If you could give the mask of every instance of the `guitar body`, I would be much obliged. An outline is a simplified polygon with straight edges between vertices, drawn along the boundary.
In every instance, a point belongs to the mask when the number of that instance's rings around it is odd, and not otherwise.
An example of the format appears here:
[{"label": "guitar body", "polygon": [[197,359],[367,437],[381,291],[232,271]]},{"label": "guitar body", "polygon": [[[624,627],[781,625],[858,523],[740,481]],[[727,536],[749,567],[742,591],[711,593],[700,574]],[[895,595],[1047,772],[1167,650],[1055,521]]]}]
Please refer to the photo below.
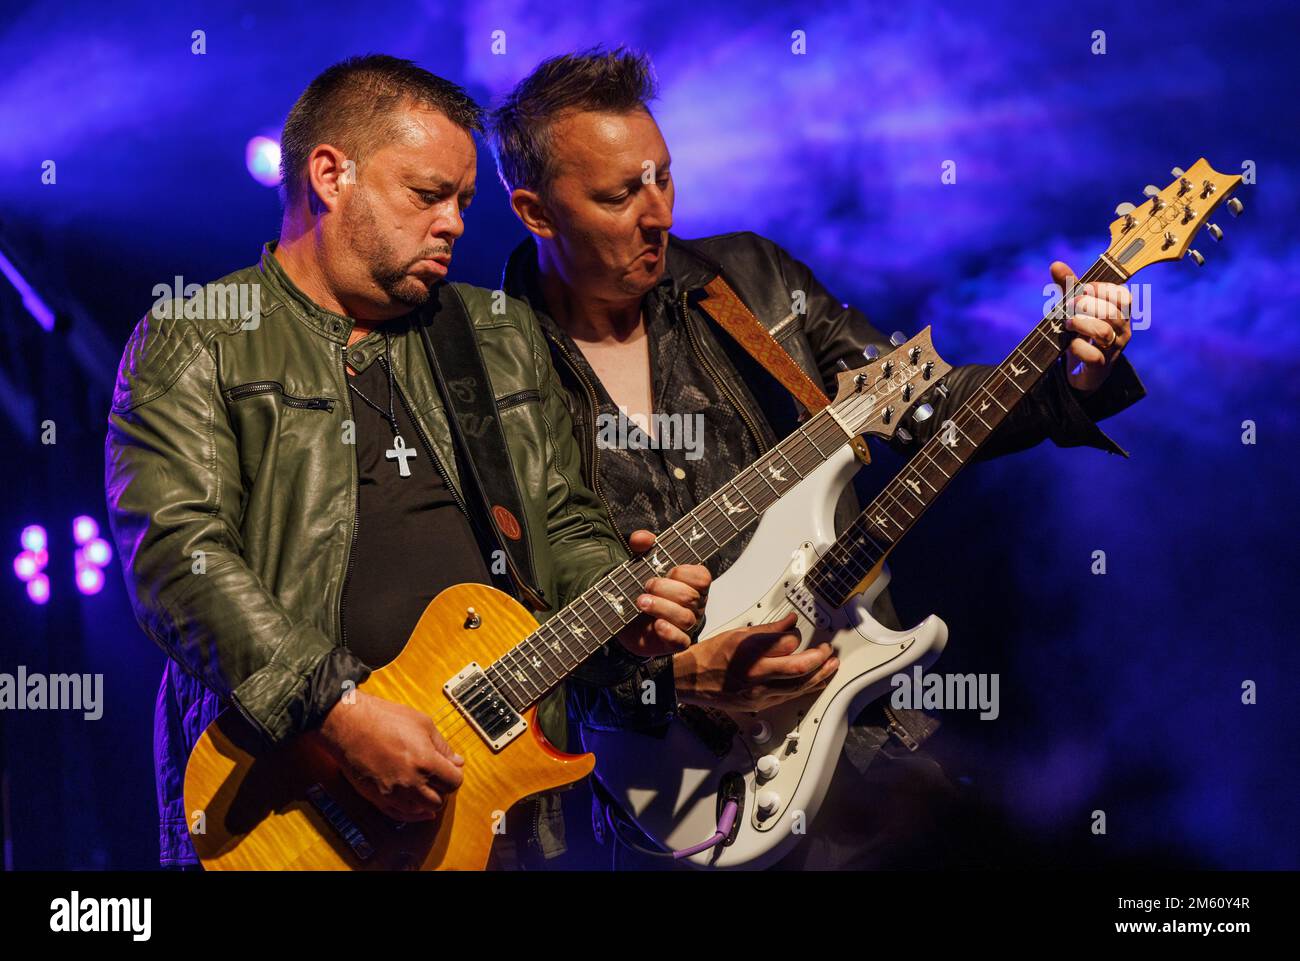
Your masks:
[{"label": "guitar body", "polygon": [[[205,730],[188,760],[184,794],[193,842],[205,869],[433,870],[444,869],[479,870],[486,866],[493,838],[502,833],[507,810],[523,797],[577,781],[592,771],[592,756],[563,754],[546,741],[537,724],[534,707],[523,713],[528,728],[497,752],[470,726],[444,693],[442,686],[473,661],[486,667],[537,628],[537,622],[524,607],[504,593],[486,585],[462,584],[443,591],[429,604],[402,653],[359,687],[366,692],[420,710],[433,718],[450,746],[465,758],[464,781],[434,821],[399,824],[382,814],[353,789],[334,762],[310,736],[301,736],[256,755],[257,735],[237,711],[228,709]],[[470,606],[479,616],[481,624],[472,629],[465,624]]]},{"label": "guitar body", "polygon": [[[741,804],[732,841],[689,857],[699,867],[760,869],[777,861],[810,829],[830,782],[852,718],[869,702],[890,690],[889,678],[919,662],[927,667],[937,659],[947,641],[947,626],[933,614],[910,631],[891,631],[867,613],[890,577],[882,563],[870,574],[864,591],[838,610],[808,614],[789,602],[786,592],[835,540],[833,513],[838,493],[858,469],[852,450],[844,448],[801,483],[799,498],[787,497],[768,510],[741,558],[711,586],[707,612],[707,634],[774,620],[795,608],[803,647],[830,641],[841,662],[832,682],[818,694],[784,703],[764,712],[727,714],[735,729],[726,724],[701,735],[677,717],[662,735],[581,729],[583,746],[597,755],[596,776],[641,830],[667,848],[678,851],[710,838],[717,830],[720,797],[734,798]],[[768,773],[760,773],[759,762],[766,755],[776,760],[766,762]],[[758,810],[761,798],[774,804],[769,811]]]}]

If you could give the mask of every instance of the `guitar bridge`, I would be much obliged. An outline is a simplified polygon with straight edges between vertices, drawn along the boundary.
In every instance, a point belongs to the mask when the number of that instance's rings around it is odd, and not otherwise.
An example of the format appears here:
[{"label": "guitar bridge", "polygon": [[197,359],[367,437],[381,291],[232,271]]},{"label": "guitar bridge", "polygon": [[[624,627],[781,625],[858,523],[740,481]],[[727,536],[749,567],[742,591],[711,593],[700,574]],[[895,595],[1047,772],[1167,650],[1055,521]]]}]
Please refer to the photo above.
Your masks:
[{"label": "guitar bridge", "polygon": [[527,722],[489,680],[484,671],[476,662],[472,662],[444,685],[443,692],[494,752],[498,752],[527,728]]}]

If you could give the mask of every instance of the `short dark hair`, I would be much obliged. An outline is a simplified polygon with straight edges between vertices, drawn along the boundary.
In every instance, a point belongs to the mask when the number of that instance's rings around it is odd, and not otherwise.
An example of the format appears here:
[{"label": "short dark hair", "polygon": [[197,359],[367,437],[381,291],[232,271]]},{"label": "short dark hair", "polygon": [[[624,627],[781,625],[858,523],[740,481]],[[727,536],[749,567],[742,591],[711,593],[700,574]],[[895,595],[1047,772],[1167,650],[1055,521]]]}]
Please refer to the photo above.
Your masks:
[{"label": "short dark hair", "polygon": [[545,59],[511,91],[490,115],[490,136],[500,179],[508,191],[520,187],[542,193],[555,174],[550,135],[551,126],[567,112],[594,111],[626,113],[639,108],[648,111],[648,103],[656,98],[659,89],[648,57],[621,47],[611,51],[596,46],[585,51]]},{"label": "short dark hair", "polygon": [[467,132],[483,132],[483,110],[459,85],[439,77],[407,60],[385,55],[373,54],[348,58],[327,68],[310,83],[288,114],[281,136],[281,167],[282,189],[286,202],[296,202],[306,193],[306,161],[313,150],[322,143],[334,144],[358,162],[364,153],[390,141],[396,134],[393,113],[411,103],[437,110]]}]

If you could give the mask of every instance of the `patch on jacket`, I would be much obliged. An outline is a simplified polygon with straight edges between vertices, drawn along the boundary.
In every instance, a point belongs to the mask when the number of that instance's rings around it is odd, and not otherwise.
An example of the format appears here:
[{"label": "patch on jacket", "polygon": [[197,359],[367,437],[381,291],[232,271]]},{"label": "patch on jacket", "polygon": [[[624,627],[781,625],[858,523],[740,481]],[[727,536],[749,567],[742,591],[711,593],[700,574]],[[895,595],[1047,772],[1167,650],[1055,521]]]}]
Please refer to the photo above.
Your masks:
[{"label": "patch on jacket", "polygon": [[494,505],[492,509],[492,515],[501,533],[511,540],[518,541],[521,537],[521,526],[511,511],[501,505]]}]

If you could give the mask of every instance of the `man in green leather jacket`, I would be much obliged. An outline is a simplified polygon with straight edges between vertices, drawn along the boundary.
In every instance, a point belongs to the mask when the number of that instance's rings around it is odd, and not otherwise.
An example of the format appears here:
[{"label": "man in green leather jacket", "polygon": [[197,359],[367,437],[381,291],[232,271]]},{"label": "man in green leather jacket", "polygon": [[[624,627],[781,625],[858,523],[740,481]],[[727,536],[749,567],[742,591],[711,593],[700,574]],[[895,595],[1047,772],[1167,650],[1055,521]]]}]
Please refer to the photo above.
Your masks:
[{"label": "man in green leather jacket", "polygon": [[[480,110],[461,89],[405,61],[375,56],[344,61],[314,80],[290,113],[283,135],[284,215],[279,242],[266,245],[260,261],[180,300],[161,299],[130,335],[117,377],[107,435],[105,478],[109,515],[138,622],[169,656],[156,707],[155,750],[163,864],[194,864],[182,794],[185,761],[198,736],[222,708],[232,704],[271,744],[315,728],[358,790],[392,817],[432,818],[462,779],[460,764],[428,716],[351,688],[402,647],[427,599],[448,585],[439,578],[468,576],[510,587],[544,619],[628,556],[583,479],[571,422],[534,316],[521,302],[457,283],[441,289],[474,187]],[[434,292],[459,298],[472,321],[525,515],[484,523],[468,505],[476,501],[420,336],[422,322],[438,334]],[[702,567],[685,565],[647,583],[639,617],[592,661],[631,661],[685,648],[710,579]],[[541,724],[555,742],[564,745],[564,707],[554,699],[542,705]],[[526,819],[542,848],[557,843],[536,815]],[[367,663],[349,642],[369,631]],[[654,538],[639,531],[629,546],[645,550]],[[414,570],[419,591],[400,590]]]}]

